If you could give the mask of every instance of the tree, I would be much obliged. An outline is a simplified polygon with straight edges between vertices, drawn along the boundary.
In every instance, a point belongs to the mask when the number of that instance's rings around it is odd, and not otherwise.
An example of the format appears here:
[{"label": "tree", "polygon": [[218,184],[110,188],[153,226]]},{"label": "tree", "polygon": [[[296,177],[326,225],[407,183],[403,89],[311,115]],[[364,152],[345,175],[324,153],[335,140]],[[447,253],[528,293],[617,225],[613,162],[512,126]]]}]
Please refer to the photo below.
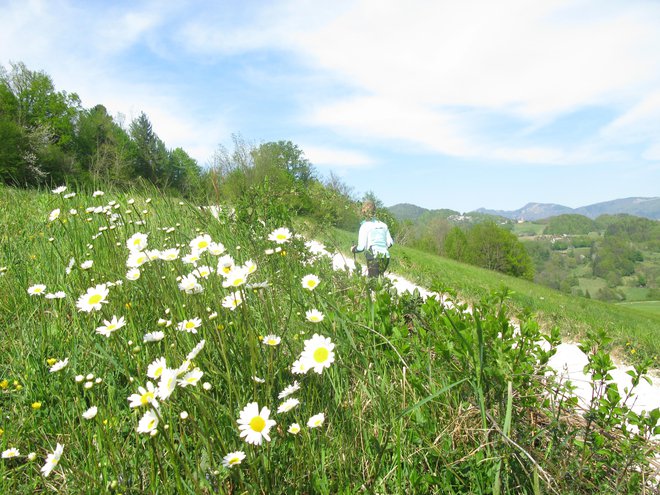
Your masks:
[{"label": "tree", "polygon": [[143,111],[139,117],[131,122],[129,133],[135,145],[134,156],[135,172],[158,186],[168,186],[171,182],[171,178],[168,172],[168,155],[164,144],[152,129],[152,125],[145,113]]},{"label": "tree", "polygon": [[444,240],[444,244],[443,249],[445,256],[458,261],[466,261],[467,255],[468,243],[466,234],[462,228],[455,226],[447,234]]},{"label": "tree", "polygon": [[47,181],[60,182],[68,175],[76,173],[75,163],[69,152],[75,132],[75,125],[81,108],[78,96],[64,92],[57,92],[50,77],[43,72],[31,71],[22,63],[10,63],[10,72],[0,66],[0,119],[3,123],[2,134],[8,139],[0,142],[0,155],[9,158],[9,165],[1,167],[3,178],[10,174],[19,183],[36,184]]},{"label": "tree", "polygon": [[485,268],[498,271],[507,274],[528,279],[533,279],[534,271],[533,263],[524,246],[513,233],[499,227],[493,222],[485,222],[474,225],[466,232],[455,226],[445,237],[444,248],[445,254],[451,258]]}]

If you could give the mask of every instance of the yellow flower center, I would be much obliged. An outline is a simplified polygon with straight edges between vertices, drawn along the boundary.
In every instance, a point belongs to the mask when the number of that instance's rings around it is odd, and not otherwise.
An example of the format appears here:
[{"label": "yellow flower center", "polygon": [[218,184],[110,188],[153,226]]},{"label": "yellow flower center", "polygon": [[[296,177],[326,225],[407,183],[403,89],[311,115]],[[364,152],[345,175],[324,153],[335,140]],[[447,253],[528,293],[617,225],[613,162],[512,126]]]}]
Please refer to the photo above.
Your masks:
[{"label": "yellow flower center", "polygon": [[208,246],[208,242],[206,241],[200,241],[198,245],[198,248],[204,248]]},{"label": "yellow flower center", "polygon": [[156,419],[152,419],[148,424],[147,427],[149,430],[153,429],[156,423]]},{"label": "yellow flower center", "polygon": [[326,361],[327,360],[329,355],[329,351],[325,348],[321,347],[314,352],[313,356],[314,360],[318,363],[322,363]]},{"label": "yellow flower center", "polygon": [[146,405],[151,402],[154,398],[154,393],[152,392],[147,392],[141,396],[141,403],[142,405]]},{"label": "yellow flower center", "polygon": [[187,329],[191,329],[195,327],[195,323],[191,321],[188,321],[185,326]]},{"label": "yellow flower center", "polygon": [[106,331],[114,331],[116,329],[116,325],[114,324],[109,324],[111,325],[107,325],[106,329],[108,330]]},{"label": "yellow flower center", "polygon": [[244,279],[242,278],[238,278],[234,280],[233,285],[233,286],[237,287],[243,284]]},{"label": "yellow flower center", "polygon": [[308,287],[313,288],[315,287],[316,283],[314,280],[309,280],[308,283]]},{"label": "yellow flower center", "polygon": [[266,425],[266,422],[262,417],[258,416],[254,416],[256,417],[252,418],[249,424],[250,427],[253,431],[260,432],[264,429]]},{"label": "yellow flower center", "polygon": [[99,294],[94,294],[94,295],[90,297],[88,302],[89,302],[90,305],[95,305],[99,303],[103,298],[103,296]]},{"label": "yellow flower center", "polygon": [[277,237],[278,240],[286,240],[286,235],[282,234],[278,234]]},{"label": "yellow flower center", "polygon": [[229,464],[231,465],[235,465],[240,463],[241,461],[239,457],[233,457],[229,460]]},{"label": "yellow flower center", "polygon": [[133,242],[134,245],[136,246],[140,244],[141,240],[138,238],[137,240],[136,238]]},{"label": "yellow flower center", "polygon": [[163,371],[163,366],[159,367],[154,371],[154,375],[156,378],[160,377]]}]

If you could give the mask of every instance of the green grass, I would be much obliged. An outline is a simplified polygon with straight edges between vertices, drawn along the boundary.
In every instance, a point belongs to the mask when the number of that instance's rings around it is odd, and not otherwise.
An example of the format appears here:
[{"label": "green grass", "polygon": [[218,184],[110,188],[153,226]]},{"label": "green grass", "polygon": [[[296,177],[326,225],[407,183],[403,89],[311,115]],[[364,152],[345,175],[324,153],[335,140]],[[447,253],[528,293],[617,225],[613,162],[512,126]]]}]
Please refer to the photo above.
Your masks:
[{"label": "green grass", "polygon": [[617,307],[618,306],[637,311],[647,314],[656,316],[660,316],[660,301],[644,301],[640,300],[638,301],[617,303]]},{"label": "green grass", "polygon": [[[390,271],[400,274],[424,287],[439,284],[457,292],[459,297],[467,301],[478,301],[491,291],[503,287],[509,287],[513,292],[511,299],[515,311],[528,309],[537,315],[540,322],[547,328],[557,325],[566,340],[579,340],[590,330],[605,330],[614,340],[614,346],[623,351],[627,342],[633,342],[641,356],[652,358],[656,366],[660,365],[660,319],[657,314],[649,313],[642,314],[630,308],[581,297],[573,297],[540,285],[409,248],[394,245],[391,251],[392,259]],[[336,247],[345,250],[354,242],[355,234],[334,229],[329,237],[336,239]],[[580,286],[594,295],[600,287],[605,287],[605,282],[598,279],[580,279]]]},{"label": "green grass", "polygon": [[530,222],[525,222],[521,223],[514,223],[513,225],[512,232],[518,236],[534,236],[542,234],[545,229],[547,225]]},{"label": "green grass", "polygon": [[[565,390],[544,379],[549,352],[538,344],[543,338],[556,346],[559,334],[541,330],[535,320],[525,317],[517,334],[508,320],[510,314],[527,305],[546,321],[556,320],[565,332],[570,318],[593,317],[586,309],[579,313],[570,300],[525,282],[396,247],[393,269],[425,285],[441,282],[469,300],[484,299],[471,314],[408,295],[400,296],[384,281],[368,281],[355,274],[333,271],[327,259],[314,257],[297,236],[279,245],[268,239],[275,228],[294,226],[284,209],[269,204],[268,198],[251,198],[217,219],[193,205],[154,192],[109,194],[95,198],[83,190],[72,198],[0,187],[0,350],[0,450],[19,449],[19,457],[0,460],[0,493],[155,493],[162,494],[261,493],[593,493],[605,486],[612,492],[639,493],[644,486],[637,469],[647,472],[649,451],[643,435],[629,434],[622,449],[618,437],[602,433],[617,427],[629,410],[602,405],[587,428],[563,420],[574,412],[573,402],[562,397]],[[252,260],[258,269],[231,286],[220,272],[198,280],[204,291],[187,294],[178,283],[195,269],[182,258],[191,252],[190,242],[203,233],[222,243],[238,267]],[[148,233],[148,249],[180,248],[180,257],[171,261],[153,260],[141,266],[138,280],[127,280],[127,240],[135,233]],[[239,436],[239,415],[254,401],[261,419],[250,423],[256,433],[267,416],[277,422],[260,445],[249,445]],[[99,309],[81,311],[77,299],[101,283],[110,291]],[[167,383],[151,364],[165,358],[168,377],[175,371],[186,384],[164,393]],[[301,401],[290,411],[280,411],[279,393],[297,380],[301,388],[291,396]],[[49,477],[39,473],[57,443],[65,448]],[[126,324],[106,338],[97,331],[111,317],[124,317]],[[28,287],[44,283],[47,292],[64,291],[64,300],[28,295]],[[353,234],[334,231],[327,247],[349,247]],[[229,469],[223,466],[224,455],[244,451],[244,462]],[[321,284],[311,292],[301,285],[305,274],[317,274]],[[320,364],[305,374],[293,373],[296,360]],[[218,255],[201,252],[198,265],[218,266]],[[506,284],[514,290],[511,301],[488,290]],[[194,318],[201,320],[195,333],[180,329],[178,324]],[[243,303],[231,310],[222,302],[239,292]],[[314,324],[305,318],[311,308],[322,312],[324,319]],[[150,382],[158,387],[158,408],[149,403]],[[266,346],[261,339],[270,333],[282,339],[278,346]],[[321,412],[326,416],[320,427],[308,427],[308,420]],[[143,342],[144,334],[163,331],[163,341]],[[649,417],[638,417],[642,430],[645,435],[653,426]],[[306,353],[319,334],[323,351]],[[88,420],[81,415],[95,405],[99,414]],[[302,427],[297,436],[288,432],[294,421]],[[62,210],[58,219],[47,221],[55,207]],[[590,305],[608,316],[609,305]],[[54,362],[67,362],[59,371],[51,371]],[[204,373],[197,383],[188,372]],[[94,262],[89,270],[80,267],[87,259]],[[92,206],[105,208],[100,212],[85,212]]]},{"label": "green grass", "polygon": [[584,291],[588,290],[592,297],[595,297],[598,291],[603,288],[607,287],[607,282],[603,279],[599,278],[587,277],[579,277],[579,287]]}]

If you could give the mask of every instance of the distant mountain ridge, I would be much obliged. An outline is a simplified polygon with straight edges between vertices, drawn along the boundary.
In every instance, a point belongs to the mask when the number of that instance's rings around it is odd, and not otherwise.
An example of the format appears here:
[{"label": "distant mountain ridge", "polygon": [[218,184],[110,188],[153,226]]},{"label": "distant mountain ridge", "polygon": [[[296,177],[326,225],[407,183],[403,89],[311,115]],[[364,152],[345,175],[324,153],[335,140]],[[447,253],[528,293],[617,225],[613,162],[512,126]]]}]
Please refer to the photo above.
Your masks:
[{"label": "distant mountain ridge", "polygon": [[[564,214],[580,214],[592,219],[604,214],[628,214],[660,221],[660,197],[631,197],[602,202],[576,208],[572,208],[558,204],[546,203],[529,203],[521,208],[512,211],[481,208],[471,213],[491,215],[503,217],[515,220],[521,220],[534,221]],[[407,203],[400,203],[387,208],[398,220],[410,220],[415,221],[423,215],[430,212],[449,212],[458,213],[451,210],[431,210]]]},{"label": "distant mountain ridge", "polygon": [[593,204],[573,209],[559,204],[529,203],[521,208],[514,211],[479,209],[475,212],[501,216],[512,219],[533,221],[563,214],[579,214],[594,219],[603,214],[628,214],[656,220],[660,220],[660,197],[647,198],[641,197],[631,197]]}]

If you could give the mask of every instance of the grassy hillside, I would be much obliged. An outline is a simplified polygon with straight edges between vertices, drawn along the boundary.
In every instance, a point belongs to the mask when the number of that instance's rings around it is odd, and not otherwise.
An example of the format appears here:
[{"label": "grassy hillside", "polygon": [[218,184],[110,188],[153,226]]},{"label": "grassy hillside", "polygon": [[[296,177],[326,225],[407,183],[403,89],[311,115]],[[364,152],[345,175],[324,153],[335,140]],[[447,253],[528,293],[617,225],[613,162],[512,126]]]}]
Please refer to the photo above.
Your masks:
[{"label": "grassy hillside", "polygon": [[[395,245],[392,249],[392,261],[390,271],[400,274],[424,287],[439,286],[456,292],[461,299],[476,302],[494,290],[504,287],[512,289],[511,299],[516,310],[528,309],[537,316],[539,321],[547,327],[558,326],[565,339],[576,340],[584,336],[588,330],[602,329],[612,336],[621,358],[627,360],[636,360],[640,356],[653,358],[656,367],[660,365],[660,317],[652,312],[641,313],[624,305],[616,305],[579,297],[573,297],[543,286],[523,280],[405,247]],[[335,246],[345,251],[354,241],[355,234],[339,230],[334,230],[326,235],[328,239],[336,239]]]},{"label": "grassy hillside", "polygon": [[[487,293],[497,275],[403,249],[394,251],[395,269],[428,286],[440,280],[467,299],[483,298],[470,313],[409,295],[398,295],[386,281],[368,281],[356,274],[333,271],[328,259],[295,233],[310,233],[280,208],[271,208],[267,197],[250,197],[214,217],[209,210],[153,192],[94,195],[81,190],[73,197],[0,188],[0,406],[0,493],[27,494],[55,491],[59,493],[260,494],[316,493],[323,494],[383,493],[442,494],[640,493],[658,487],[647,485],[655,446],[647,441],[657,430],[658,414],[635,414],[601,382],[585,422],[564,384],[555,383],[546,365],[560,339],[558,332],[542,331],[534,318],[522,318],[519,333],[509,324],[510,303],[503,294]],[[604,377],[610,362],[602,335],[589,342],[590,370]],[[527,290],[530,304],[568,304],[528,285],[513,285],[516,307]],[[328,231],[328,247],[349,247],[352,233]],[[640,434],[626,428],[626,420],[638,425]]]}]

